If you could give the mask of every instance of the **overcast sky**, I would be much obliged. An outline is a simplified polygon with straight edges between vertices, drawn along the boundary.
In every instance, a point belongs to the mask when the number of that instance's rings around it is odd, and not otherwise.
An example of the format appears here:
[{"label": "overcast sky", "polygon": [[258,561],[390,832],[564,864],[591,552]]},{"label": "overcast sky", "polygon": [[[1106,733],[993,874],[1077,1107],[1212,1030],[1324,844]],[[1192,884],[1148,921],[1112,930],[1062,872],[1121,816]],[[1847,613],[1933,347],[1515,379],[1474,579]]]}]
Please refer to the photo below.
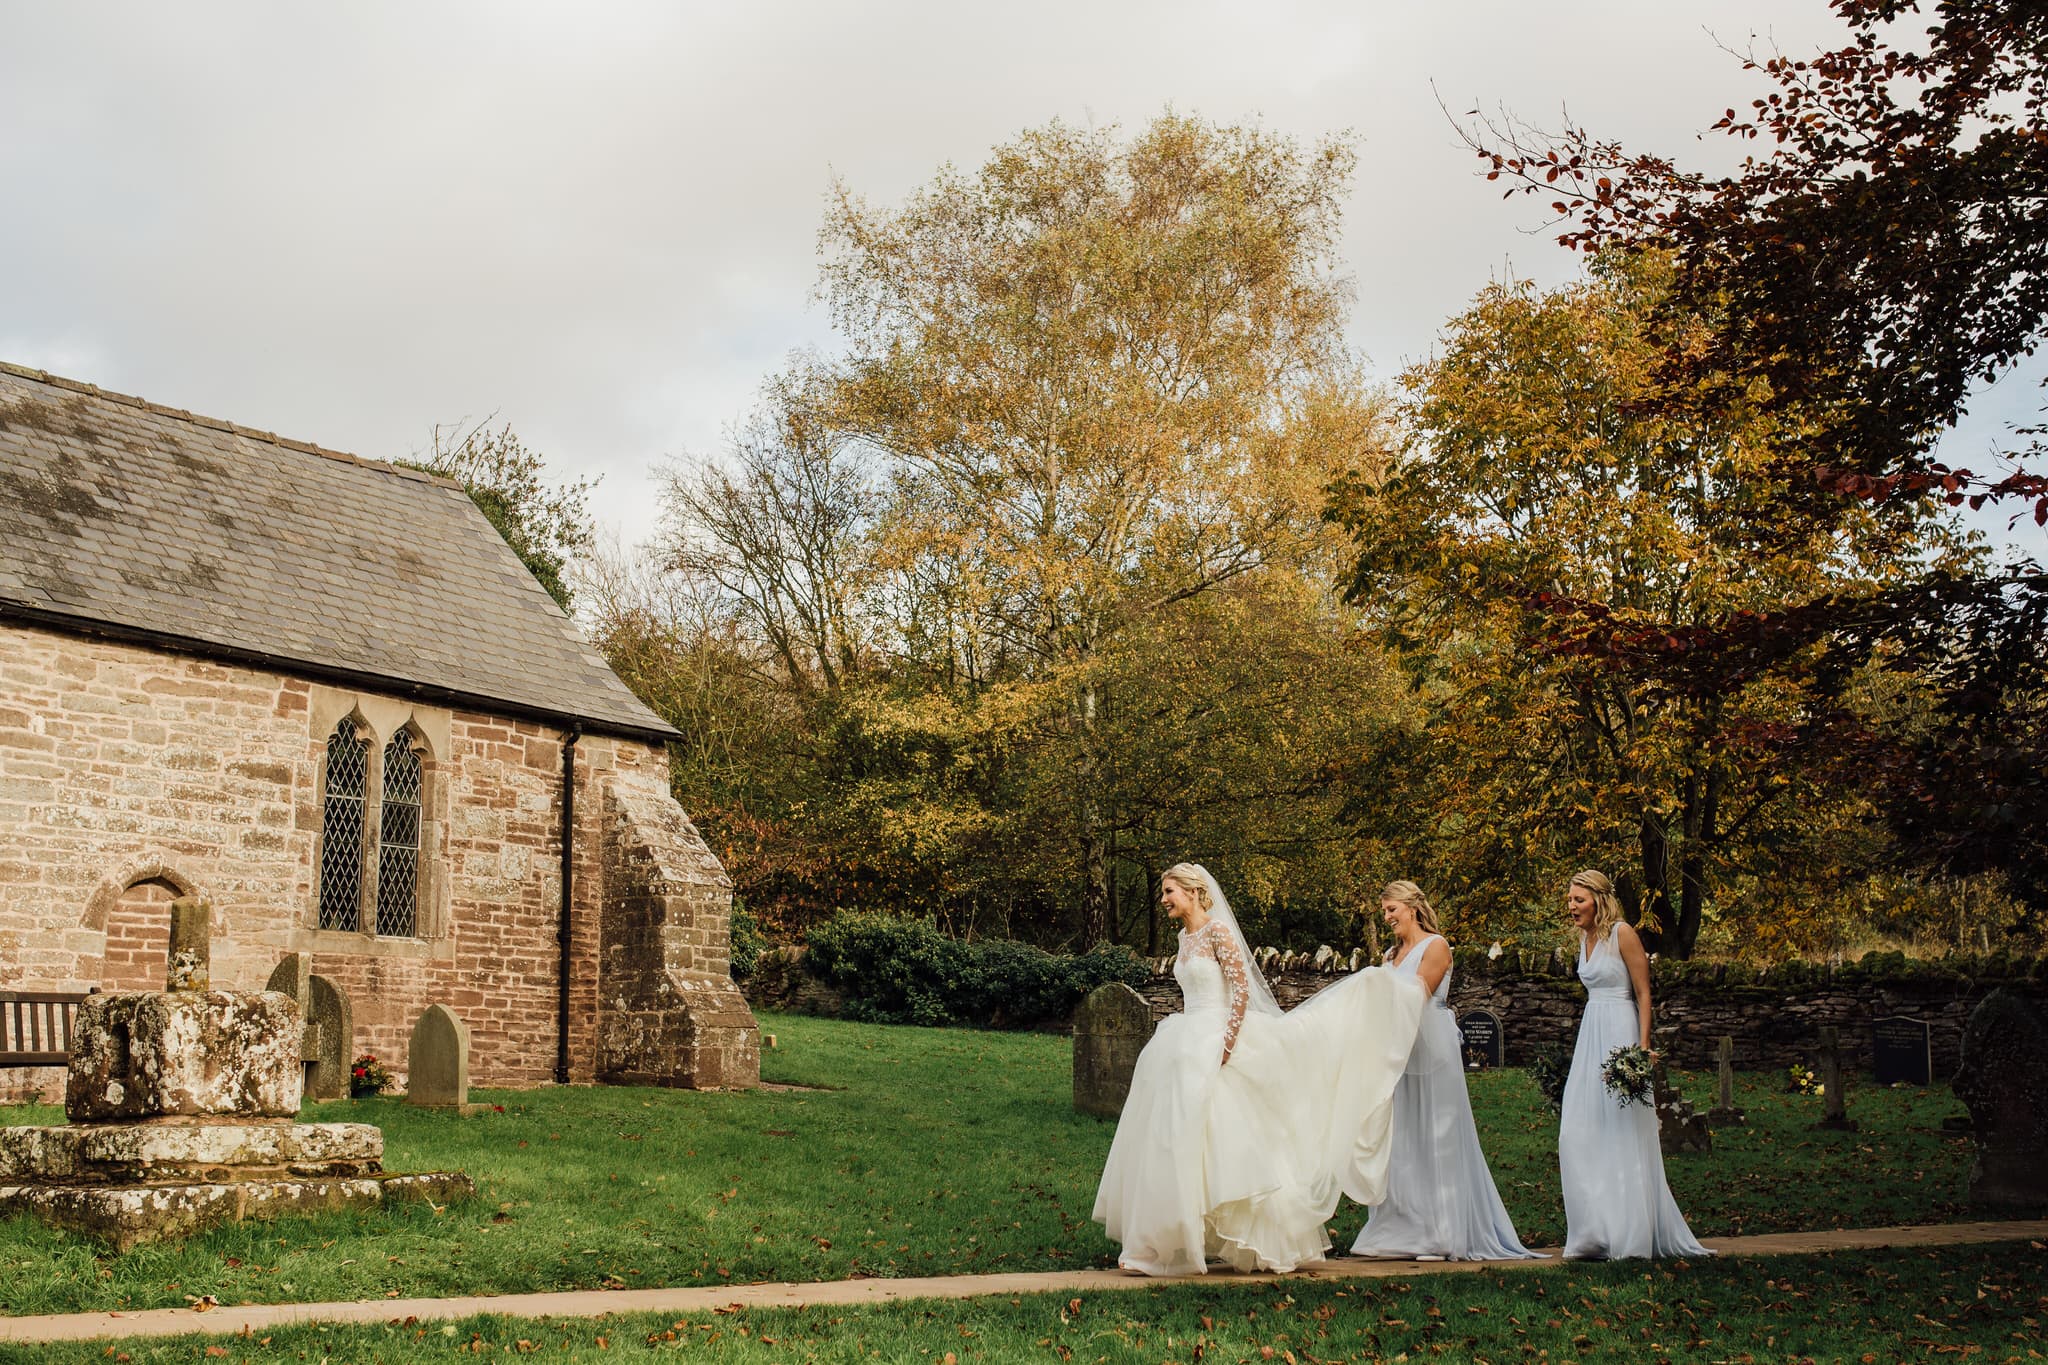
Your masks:
[{"label": "overcast sky", "polygon": [[[873,202],[898,202],[947,161],[968,169],[1020,130],[1053,120],[1134,128],[1168,107],[1220,122],[1255,120],[1306,141],[1350,129],[1361,151],[1344,250],[1358,293],[1352,336],[1382,376],[1428,353],[1445,318],[1504,270],[1556,283],[1574,269],[1531,205],[1484,183],[1438,107],[1503,106],[1546,125],[1570,115],[1635,146],[1723,160],[1696,132],[1757,88],[1719,46],[1762,40],[1801,53],[1839,38],[1822,0],[1357,0],[1226,3],[674,3],[64,4],[0,1],[0,358],[371,457],[402,456],[423,446],[433,425],[498,412],[560,470],[603,475],[594,509],[630,543],[653,531],[650,468],[667,456],[712,454],[789,350],[833,341],[813,291],[823,196],[836,174]],[[2020,412],[2033,395],[2012,382],[1987,407]],[[2044,540],[2030,529],[2009,539],[2039,556]],[[1962,454],[1981,454],[1987,431],[1971,431]]]}]

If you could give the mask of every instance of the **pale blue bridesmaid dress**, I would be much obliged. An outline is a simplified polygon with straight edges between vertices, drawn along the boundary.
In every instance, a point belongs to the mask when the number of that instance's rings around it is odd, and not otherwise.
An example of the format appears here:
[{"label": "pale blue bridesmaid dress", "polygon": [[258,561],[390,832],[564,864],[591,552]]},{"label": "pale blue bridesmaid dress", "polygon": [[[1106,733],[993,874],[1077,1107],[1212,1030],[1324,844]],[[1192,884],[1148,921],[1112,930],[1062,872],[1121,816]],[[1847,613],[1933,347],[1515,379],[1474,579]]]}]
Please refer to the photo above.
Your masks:
[{"label": "pale blue bridesmaid dress", "polygon": [[[1355,1255],[1482,1260],[1537,1258],[1519,1240],[1479,1146],[1462,1061],[1460,1035],[1448,999],[1452,972],[1446,971],[1427,1007],[1404,1074],[1394,1093],[1391,1147],[1386,1199],[1370,1209],[1369,1220],[1351,1248]],[[1415,944],[1391,971],[1415,977],[1432,935]]]},{"label": "pale blue bridesmaid dress", "polygon": [[1559,1160],[1567,1227],[1564,1257],[1575,1259],[1711,1256],[1691,1234],[1665,1179],[1655,1107],[1644,1104],[1622,1105],[1606,1088],[1601,1071],[1615,1048],[1640,1044],[1640,1025],[1630,979],[1615,938],[1618,925],[1587,954],[1582,943],[1577,970],[1588,996],[1563,1097],[1559,1134]]}]

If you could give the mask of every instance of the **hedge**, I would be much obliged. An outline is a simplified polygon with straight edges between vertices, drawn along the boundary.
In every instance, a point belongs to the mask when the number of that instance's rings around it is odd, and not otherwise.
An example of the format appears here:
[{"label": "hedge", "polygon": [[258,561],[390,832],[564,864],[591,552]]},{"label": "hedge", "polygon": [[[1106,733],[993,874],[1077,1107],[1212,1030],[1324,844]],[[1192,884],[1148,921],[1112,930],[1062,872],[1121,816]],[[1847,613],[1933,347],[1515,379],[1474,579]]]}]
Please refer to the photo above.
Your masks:
[{"label": "hedge", "polygon": [[1139,987],[1150,979],[1150,966],[1126,948],[1106,944],[1081,955],[1057,955],[1011,940],[958,941],[929,923],[866,912],[842,912],[810,933],[804,967],[844,997],[843,1017],[870,1022],[1023,1029],[1067,1020],[1082,998],[1099,986],[1116,981]]}]

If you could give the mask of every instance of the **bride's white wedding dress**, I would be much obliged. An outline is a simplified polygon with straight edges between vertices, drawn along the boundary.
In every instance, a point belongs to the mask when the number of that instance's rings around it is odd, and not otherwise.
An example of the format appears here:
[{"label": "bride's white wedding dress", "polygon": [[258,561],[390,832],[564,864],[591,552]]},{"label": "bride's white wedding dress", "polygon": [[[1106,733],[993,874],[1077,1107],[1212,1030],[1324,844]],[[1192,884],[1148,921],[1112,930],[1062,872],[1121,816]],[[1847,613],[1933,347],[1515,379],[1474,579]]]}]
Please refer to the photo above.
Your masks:
[{"label": "bride's white wedding dress", "polygon": [[1152,1275],[1200,1274],[1213,1257],[1238,1270],[1289,1270],[1324,1255],[1331,1245],[1325,1228],[1341,1193],[1367,1205],[1384,1198],[1392,1096],[1417,1031],[1424,1000],[1418,982],[1374,967],[1343,978],[1289,1013],[1280,1013],[1245,954],[1226,907],[1223,914],[1181,940],[1173,971],[1184,997],[1184,1011],[1163,1020],[1138,1060],[1100,1184],[1093,1216],[1121,1246],[1120,1265]]}]

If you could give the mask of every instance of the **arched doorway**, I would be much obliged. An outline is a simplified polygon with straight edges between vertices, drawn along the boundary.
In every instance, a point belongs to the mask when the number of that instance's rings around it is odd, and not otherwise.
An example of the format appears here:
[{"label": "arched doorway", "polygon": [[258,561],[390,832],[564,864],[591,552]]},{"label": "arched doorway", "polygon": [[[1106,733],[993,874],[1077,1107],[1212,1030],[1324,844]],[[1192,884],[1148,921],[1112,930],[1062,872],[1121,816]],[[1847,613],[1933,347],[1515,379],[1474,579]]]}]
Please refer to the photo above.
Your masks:
[{"label": "arched doorway", "polygon": [[161,991],[166,985],[170,905],[182,893],[164,877],[150,877],[128,886],[108,905],[104,922],[106,938],[100,987],[106,991]]}]

